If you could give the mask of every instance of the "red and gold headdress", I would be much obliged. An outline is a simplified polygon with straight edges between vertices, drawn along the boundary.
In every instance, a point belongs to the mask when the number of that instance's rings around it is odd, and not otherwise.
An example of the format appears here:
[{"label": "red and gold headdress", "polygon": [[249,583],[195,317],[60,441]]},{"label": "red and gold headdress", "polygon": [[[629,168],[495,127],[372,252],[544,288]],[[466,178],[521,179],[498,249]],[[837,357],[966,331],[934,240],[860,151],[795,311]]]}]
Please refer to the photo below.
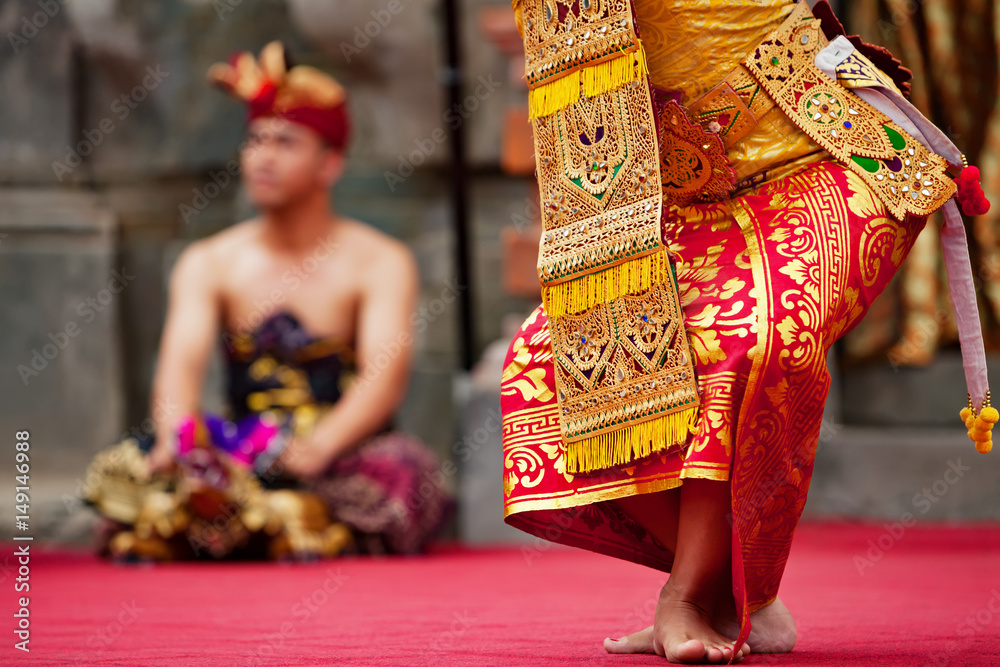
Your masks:
[{"label": "red and gold headdress", "polygon": [[258,59],[246,51],[235,53],[227,63],[215,63],[207,72],[207,80],[248,103],[248,121],[266,115],[275,115],[312,128],[337,148],[346,148],[349,131],[349,125],[346,104],[346,90],[334,79],[318,69],[304,65],[289,66],[285,48],[280,41],[272,41],[263,48]]}]

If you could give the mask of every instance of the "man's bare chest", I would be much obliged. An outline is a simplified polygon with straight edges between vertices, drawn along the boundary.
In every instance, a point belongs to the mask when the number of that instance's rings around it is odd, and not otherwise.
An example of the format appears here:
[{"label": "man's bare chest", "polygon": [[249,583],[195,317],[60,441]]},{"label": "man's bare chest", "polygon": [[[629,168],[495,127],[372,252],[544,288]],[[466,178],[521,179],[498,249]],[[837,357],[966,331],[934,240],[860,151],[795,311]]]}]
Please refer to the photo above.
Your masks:
[{"label": "man's bare chest", "polygon": [[307,259],[295,262],[273,262],[252,267],[234,267],[224,279],[221,294],[222,318],[229,332],[252,333],[266,320],[282,312],[290,313],[315,337],[340,336],[353,341],[361,292],[355,272],[346,267],[324,266],[320,261],[312,262]]}]

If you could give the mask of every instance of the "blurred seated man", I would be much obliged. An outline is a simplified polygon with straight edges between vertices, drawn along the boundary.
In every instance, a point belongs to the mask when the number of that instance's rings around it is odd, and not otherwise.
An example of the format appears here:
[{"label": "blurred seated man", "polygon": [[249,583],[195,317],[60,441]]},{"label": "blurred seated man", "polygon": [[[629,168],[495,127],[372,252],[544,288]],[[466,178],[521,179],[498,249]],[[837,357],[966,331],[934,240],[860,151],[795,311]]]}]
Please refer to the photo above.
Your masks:
[{"label": "blurred seated man", "polygon": [[[342,175],[348,126],[344,89],[329,76],[311,67],[287,65],[287,53],[279,41],[264,47],[258,62],[247,52],[209,69],[208,79],[249,104],[247,135],[239,153],[243,182],[259,215],[191,245],[180,255],[170,279],[168,307],[152,394],[152,404],[175,408],[158,420],[156,438],[125,441],[95,458],[88,479],[101,480],[89,489],[88,499],[106,518],[101,528],[106,547],[114,555],[169,559],[209,553],[217,558],[259,552],[272,556],[333,555],[352,543],[357,551],[396,553],[418,552],[438,531],[453,507],[435,456],[418,439],[389,430],[392,416],[404,396],[411,362],[411,322],[419,285],[414,257],[402,243],[361,222],[337,214],[331,207],[329,191]],[[221,337],[226,346],[228,416],[199,415],[201,386],[210,354]],[[133,480],[123,491],[122,479]]]}]

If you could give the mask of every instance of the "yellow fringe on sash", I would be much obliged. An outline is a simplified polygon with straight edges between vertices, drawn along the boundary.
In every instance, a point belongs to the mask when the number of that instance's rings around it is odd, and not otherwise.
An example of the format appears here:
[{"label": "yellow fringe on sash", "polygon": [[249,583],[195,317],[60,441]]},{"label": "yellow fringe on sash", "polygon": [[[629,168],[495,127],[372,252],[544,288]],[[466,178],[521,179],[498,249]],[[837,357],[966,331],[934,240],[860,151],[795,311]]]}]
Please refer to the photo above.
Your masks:
[{"label": "yellow fringe on sash", "polygon": [[567,473],[583,473],[624,465],[675,445],[684,443],[688,435],[697,431],[699,407],[692,407],[615,430],[567,444]]},{"label": "yellow fringe on sash", "polygon": [[637,39],[635,50],[598,64],[574,70],[556,80],[542,84],[529,91],[529,117],[533,119],[550,115],[578,101],[582,95],[591,97],[604,93],[648,74],[648,70],[645,53],[641,41]]},{"label": "yellow fringe on sash", "polygon": [[661,249],[653,253],[562,283],[542,288],[546,312],[551,319],[568,314],[581,313],[599,304],[608,302],[624,294],[636,294],[649,289],[655,284],[664,282],[668,279],[669,261],[665,250]]}]

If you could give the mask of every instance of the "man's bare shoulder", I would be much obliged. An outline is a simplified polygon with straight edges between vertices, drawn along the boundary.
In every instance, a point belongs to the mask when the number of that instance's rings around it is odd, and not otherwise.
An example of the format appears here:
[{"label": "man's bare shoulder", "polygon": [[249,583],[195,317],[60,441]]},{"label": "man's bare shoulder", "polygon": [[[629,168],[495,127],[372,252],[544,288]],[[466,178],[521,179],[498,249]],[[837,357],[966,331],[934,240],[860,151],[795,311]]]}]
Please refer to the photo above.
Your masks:
[{"label": "man's bare shoulder", "polygon": [[174,272],[192,279],[211,279],[220,267],[225,267],[228,261],[255,242],[259,234],[259,222],[255,219],[251,219],[236,224],[209,236],[195,241],[188,245],[178,257]]},{"label": "man's bare shoulder", "polygon": [[203,244],[205,251],[218,256],[245,249],[259,240],[261,224],[259,219],[251,218],[232,225],[197,242]]},{"label": "man's bare shoulder", "polygon": [[397,239],[370,224],[353,218],[341,217],[340,222],[343,238],[347,243],[356,244],[358,248],[368,249],[374,252],[389,250],[404,251],[409,252],[407,246]]},{"label": "man's bare shoulder", "polygon": [[407,265],[415,262],[413,255],[409,247],[401,241],[367,223],[351,218],[341,218],[342,239],[346,247],[367,266],[403,263]]}]

